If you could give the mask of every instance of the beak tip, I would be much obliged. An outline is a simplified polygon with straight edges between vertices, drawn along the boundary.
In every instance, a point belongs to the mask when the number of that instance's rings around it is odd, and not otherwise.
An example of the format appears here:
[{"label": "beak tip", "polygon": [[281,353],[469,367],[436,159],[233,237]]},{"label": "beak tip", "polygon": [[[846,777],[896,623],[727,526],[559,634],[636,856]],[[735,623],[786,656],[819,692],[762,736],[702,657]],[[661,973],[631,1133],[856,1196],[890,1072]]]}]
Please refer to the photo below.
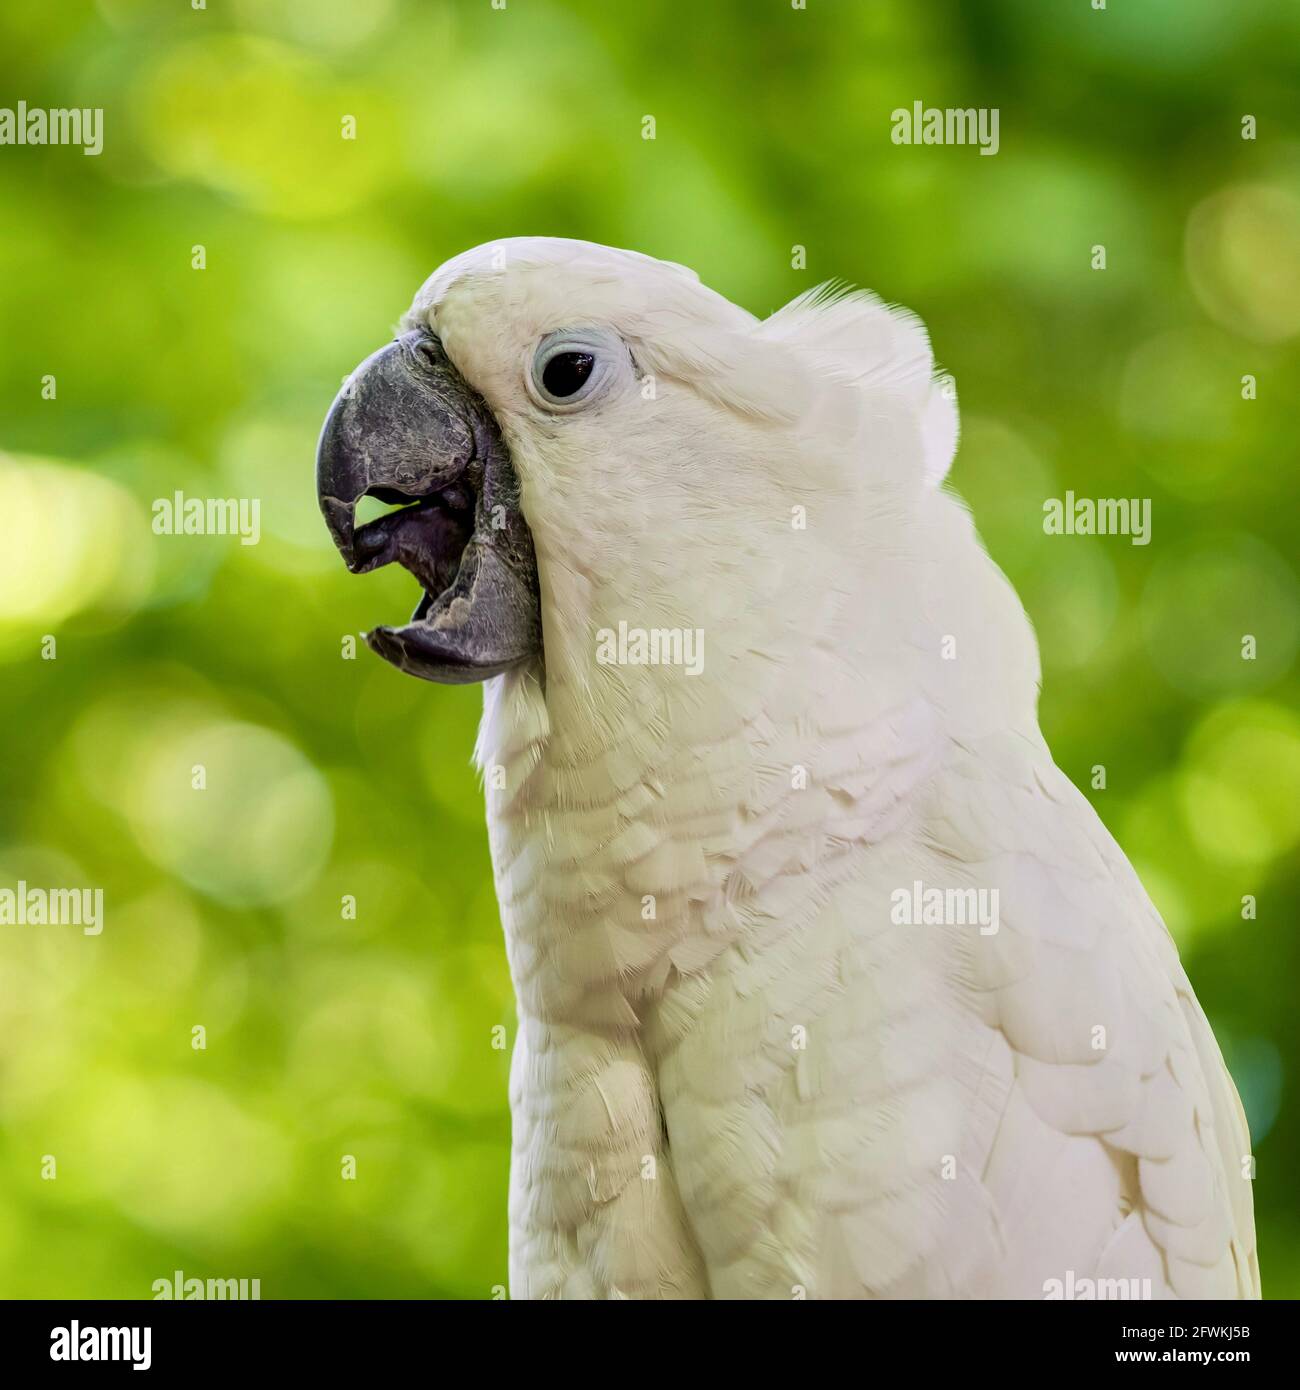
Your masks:
[{"label": "beak tip", "polygon": [[330,534],[350,571],[355,571],[355,566],[359,562],[355,552],[355,502],[345,503],[334,497],[322,495],[320,499],[320,507]]}]

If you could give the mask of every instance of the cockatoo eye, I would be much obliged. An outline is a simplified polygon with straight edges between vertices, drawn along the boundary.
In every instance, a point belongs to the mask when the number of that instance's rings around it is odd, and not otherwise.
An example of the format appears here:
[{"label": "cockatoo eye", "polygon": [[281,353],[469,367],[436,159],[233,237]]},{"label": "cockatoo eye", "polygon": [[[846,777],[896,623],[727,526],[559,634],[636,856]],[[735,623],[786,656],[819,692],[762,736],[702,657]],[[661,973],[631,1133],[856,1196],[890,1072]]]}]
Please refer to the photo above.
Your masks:
[{"label": "cockatoo eye", "polygon": [[542,373],[542,382],[545,389],[555,398],[569,398],[580,390],[590,376],[595,360],[591,353],[575,352],[558,352],[547,361]]},{"label": "cockatoo eye", "polygon": [[626,350],[616,335],[600,329],[566,330],[550,334],[536,349],[529,375],[530,392],[538,403],[553,412],[563,412],[588,403],[604,390],[616,374],[620,360],[627,358]]}]

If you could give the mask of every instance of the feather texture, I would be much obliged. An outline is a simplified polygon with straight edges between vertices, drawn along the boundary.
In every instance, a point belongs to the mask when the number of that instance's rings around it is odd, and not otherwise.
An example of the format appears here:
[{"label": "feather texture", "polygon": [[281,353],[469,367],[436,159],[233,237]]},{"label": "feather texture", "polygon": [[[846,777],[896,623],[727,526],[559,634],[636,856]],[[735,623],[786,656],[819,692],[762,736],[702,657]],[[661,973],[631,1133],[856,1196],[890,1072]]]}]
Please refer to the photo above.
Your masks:
[{"label": "feather texture", "polygon": [[[677,267],[583,243],[524,238],[458,257],[421,290],[407,323],[428,323],[500,420],[519,473],[541,574],[546,664],[489,683],[477,759],[488,770],[488,828],[520,1019],[512,1076],[511,1270],[516,1297],[1045,1297],[1059,1280],[1125,1280],[1156,1297],[1257,1296],[1248,1135],[1237,1095],[1166,930],[1118,846],[1053,761],[1036,726],[1037,651],[1021,606],[942,482],[957,446],[957,404],[917,319],[858,292],[815,290],[760,324]],[[556,419],[522,389],[529,352],[547,332],[583,324],[614,328],[630,350],[627,380],[591,410]],[[704,669],[598,662],[595,635],[620,624],[701,632]],[[995,931],[966,922],[899,923],[896,906],[917,884],[999,903]]]}]

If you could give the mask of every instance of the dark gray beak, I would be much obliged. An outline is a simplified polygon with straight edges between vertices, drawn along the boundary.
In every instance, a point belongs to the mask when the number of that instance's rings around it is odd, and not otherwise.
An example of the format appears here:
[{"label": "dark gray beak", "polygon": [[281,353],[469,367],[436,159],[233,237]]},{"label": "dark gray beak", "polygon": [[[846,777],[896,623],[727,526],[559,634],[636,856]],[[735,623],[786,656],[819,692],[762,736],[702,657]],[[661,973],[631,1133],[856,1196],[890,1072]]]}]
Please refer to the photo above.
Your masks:
[{"label": "dark gray beak", "polygon": [[[541,626],[536,564],[531,535],[520,511],[518,480],[493,415],[448,359],[439,340],[426,330],[411,330],[361,363],[340,392],[325,421],[317,452],[317,494],[328,528],[351,572],[360,574],[397,561],[415,576],[425,591],[409,623],[400,627],[379,627],[365,635],[369,647],[412,675],[448,684],[485,680],[541,654]],[[365,495],[406,506],[358,529],[355,523],[356,504]]]}]

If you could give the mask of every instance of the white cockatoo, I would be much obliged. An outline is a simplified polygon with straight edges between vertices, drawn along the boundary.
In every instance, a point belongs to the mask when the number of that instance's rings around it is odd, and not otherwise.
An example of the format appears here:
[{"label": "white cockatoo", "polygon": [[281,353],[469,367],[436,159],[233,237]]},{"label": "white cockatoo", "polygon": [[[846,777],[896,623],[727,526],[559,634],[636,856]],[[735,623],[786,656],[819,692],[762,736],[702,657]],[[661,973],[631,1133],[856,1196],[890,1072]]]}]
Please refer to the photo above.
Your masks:
[{"label": "white cockatoo", "polygon": [[[1248,1297],[1258,1294],[1248,1129],[1231,1079],[1165,926],[1115,840],[1053,760],[1037,725],[1038,653],[1023,608],[944,482],[957,445],[957,407],[918,320],[863,293],[815,290],[759,321],[674,264],[578,241],[528,237],[485,246],[449,261],[419,291],[396,340],[355,371],[325,425],[318,462],[322,509],[352,570],[400,561],[426,589],[411,623],[370,633],[371,647],[413,674],[440,681],[487,680],[479,746],[495,879],[520,1019],[512,1063],[511,1287],[514,1296],[579,1298]],[[365,493],[408,505],[358,529],[354,506]]]}]

